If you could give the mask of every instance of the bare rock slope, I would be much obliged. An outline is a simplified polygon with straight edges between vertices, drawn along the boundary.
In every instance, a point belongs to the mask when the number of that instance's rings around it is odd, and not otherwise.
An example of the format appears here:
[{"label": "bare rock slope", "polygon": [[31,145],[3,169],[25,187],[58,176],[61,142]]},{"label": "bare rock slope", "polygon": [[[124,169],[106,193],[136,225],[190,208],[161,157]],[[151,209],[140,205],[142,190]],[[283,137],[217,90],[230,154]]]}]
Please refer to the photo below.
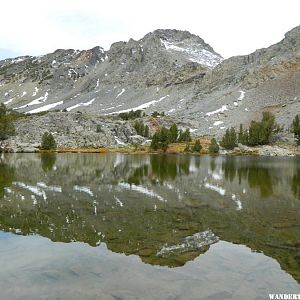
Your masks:
[{"label": "bare rock slope", "polygon": [[288,127],[295,113],[300,112],[300,25],[287,33],[282,41],[265,49],[260,49],[249,55],[233,57],[225,60],[200,38],[186,31],[168,30],[157,30],[148,34],[139,41],[115,42],[107,52],[99,46],[86,51],[66,50],[58,50],[53,53],[38,57],[27,56],[0,61],[0,101],[15,110],[32,114],[43,111],[62,110],[70,112],[83,111],[96,116],[105,116],[131,110],[142,109],[147,113],[155,111],[163,111],[173,119],[189,126],[195,135],[221,135],[229,126],[237,126],[241,123],[248,124],[250,120],[259,118],[262,110],[269,110],[275,113],[278,122]]}]

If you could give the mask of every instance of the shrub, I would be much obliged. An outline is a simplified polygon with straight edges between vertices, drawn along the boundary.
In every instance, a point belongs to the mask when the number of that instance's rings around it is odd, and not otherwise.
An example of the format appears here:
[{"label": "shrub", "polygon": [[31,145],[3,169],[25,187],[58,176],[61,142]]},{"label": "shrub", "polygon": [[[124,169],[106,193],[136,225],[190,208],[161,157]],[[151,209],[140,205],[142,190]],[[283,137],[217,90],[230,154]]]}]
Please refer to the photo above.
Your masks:
[{"label": "shrub", "polygon": [[99,133],[103,133],[104,132],[101,125],[99,123],[96,127],[96,132]]},{"label": "shrub", "polygon": [[185,149],[184,147],[184,152],[190,152],[191,150],[190,151],[190,147],[189,143],[187,143]]},{"label": "shrub", "polygon": [[56,149],[57,145],[53,136],[51,133],[45,132],[42,137],[41,148],[45,150],[47,150]]},{"label": "shrub", "polygon": [[159,112],[155,111],[150,115],[155,118],[159,116],[165,116],[165,113],[163,112]]},{"label": "shrub", "polygon": [[192,151],[195,152],[200,152],[202,148],[201,143],[200,145],[200,140],[196,140],[194,146],[193,144]]}]

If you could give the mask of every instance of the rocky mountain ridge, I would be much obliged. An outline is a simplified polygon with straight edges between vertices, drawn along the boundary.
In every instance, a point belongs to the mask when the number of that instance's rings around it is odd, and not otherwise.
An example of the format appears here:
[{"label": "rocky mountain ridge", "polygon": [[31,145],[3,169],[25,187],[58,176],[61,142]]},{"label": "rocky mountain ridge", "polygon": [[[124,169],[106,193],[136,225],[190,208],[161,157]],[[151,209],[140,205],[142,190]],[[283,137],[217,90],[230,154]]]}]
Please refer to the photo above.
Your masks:
[{"label": "rocky mountain ridge", "polygon": [[[252,119],[260,118],[261,111],[266,110],[273,112],[278,122],[288,128],[295,113],[300,110],[300,25],[287,33],[282,41],[267,48],[258,50],[249,55],[233,57],[225,60],[200,38],[186,31],[170,30],[157,30],[146,35],[138,41],[131,39],[127,42],[115,42],[107,52],[99,46],[86,51],[66,50],[58,50],[53,53],[38,57],[27,56],[0,61],[0,101],[16,111],[32,114],[45,111],[56,110],[66,111],[65,115],[78,111],[85,112],[93,118],[102,115],[111,120],[110,116],[127,111],[141,109],[148,115],[154,111],[164,111],[169,118],[185,127],[189,127],[194,135],[221,136],[227,128],[243,123],[247,125]],[[35,118],[30,118],[31,128],[40,128],[34,123]],[[126,139],[120,141],[126,143]]]}]

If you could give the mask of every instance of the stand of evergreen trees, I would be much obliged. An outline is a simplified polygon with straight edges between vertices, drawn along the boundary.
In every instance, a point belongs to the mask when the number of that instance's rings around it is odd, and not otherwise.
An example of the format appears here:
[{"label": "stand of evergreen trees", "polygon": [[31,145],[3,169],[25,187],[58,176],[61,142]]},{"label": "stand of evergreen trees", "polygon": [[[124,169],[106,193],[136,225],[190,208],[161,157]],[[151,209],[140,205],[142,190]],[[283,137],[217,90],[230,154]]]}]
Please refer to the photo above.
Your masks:
[{"label": "stand of evergreen trees", "polygon": [[0,106],[0,140],[4,140],[11,136],[15,134],[15,128],[11,117],[7,112],[6,106],[2,103]]},{"label": "stand of evergreen trees", "polygon": [[174,124],[168,129],[165,127],[163,127],[153,135],[152,140],[150,147],[155,150],[161,149],[165,151],[170,143],[181,142],[190,142],[191,138],[189,128],[184,131],[180,130],[179,132],[176,124]]},{"label": "stand of evergreen trees", "polygon": [[[142,117],[142,110],[138,110],[134,111],[132,110],[128,112],[120,113],[118,116],[123,120],[131,120]],[[143,117],[145,114],[146,113],[143,113]]]},{"label": "stand of evergreen trees", "polygon": [[226,130],[225,134],[222,139],[220,143],[220,145],[224,148],[228,150],[232,150],[233,148],[237,146],[237,137],[235,129],[232,126],[231,128]]},{"label": "stand of evergreen trees", "polygon": [[155,111],[150,115],[155,118],[159,116],[165,116],[165,113],[163,112],[159,112]]},{"label": "stand of evergreen trees", "polygon": [[234,128],[227,129],[220,143],[220,145],[226,149],[231,150],[239,143],[250,146],[265,145],[269,144],[273,135],[277,133],[283,129],[275,122],[275,116],[269,112],[263,112],[262,121],[251,121],[249,129],[244,129],[241,123],[238,134],[237,135]]},{"label": "stand of evergreen trees", "polygon": [[150,134],[149,132],[149,128],[148,125],[144,125],[144,123],[142,122],[136,121],[134,125],[134,127],[138,135],[145,136],[143,137],[149,138]]}]

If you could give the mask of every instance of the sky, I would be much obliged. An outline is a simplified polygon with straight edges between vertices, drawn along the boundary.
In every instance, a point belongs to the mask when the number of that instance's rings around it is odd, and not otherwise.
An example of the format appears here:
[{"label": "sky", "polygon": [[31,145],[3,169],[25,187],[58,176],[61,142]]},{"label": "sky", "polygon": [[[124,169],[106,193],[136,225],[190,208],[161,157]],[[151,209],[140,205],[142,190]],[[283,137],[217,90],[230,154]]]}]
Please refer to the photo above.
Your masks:
[{"label": "sky", "polygon": [[42,0],[2,0],[0,8],[1,12],[0,21],[0,59],[25,55],[40,55],[55,51],[57,49],[68,48],[84,50],[98,45],[108,49],[113,42],[120,41],[127,41],[131,38],[139,39],[149,32],[159,29],[172,29],[187,30],[201,37],[225,58],[237,55],[244,55],[278,42],[283,38],[285,33],[300,24],[300,0],[204,0],[153,0],[149,1],[133,0]]}]

